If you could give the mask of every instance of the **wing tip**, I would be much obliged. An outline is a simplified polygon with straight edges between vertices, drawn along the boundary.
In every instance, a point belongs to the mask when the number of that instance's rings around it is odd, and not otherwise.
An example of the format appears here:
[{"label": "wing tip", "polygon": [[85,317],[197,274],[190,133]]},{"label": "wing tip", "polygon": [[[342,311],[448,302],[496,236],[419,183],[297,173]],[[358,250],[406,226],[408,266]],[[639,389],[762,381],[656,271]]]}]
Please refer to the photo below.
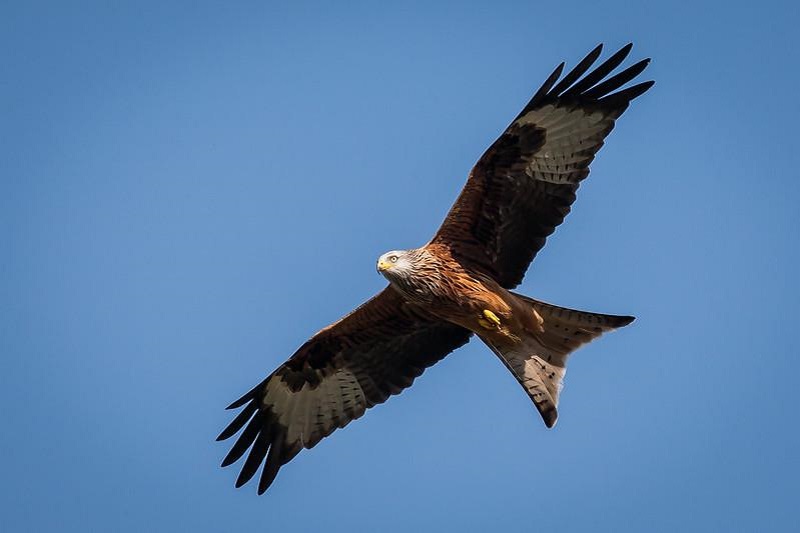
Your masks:
[{"label": "wing tip", "polygon": [[[602,42],[597,46],[569,73],[562,79],[548,95],[553,97],[586,98],[590,100],[602,102],[604,98],[610,98],[604,102],[611,105],[625,104],[624,99],[611,99],[615,94],[609,94],[640,74],[651,63],[651,58],[646,58],[625,69],[621,72],[608,78],[607,77],[623,63],[630,53],[633,47],[633,42],[629,42],[614,53],[599,65],[587,74],[589,69],[599,57],[602,49]],[[632,95],[628,102],[639,95],[626,89],[618,92]],[[642,92],[650,88],[648,85]]]},{"label": "wing tip", "polygon": [[625,316],[619,316],[617,323],[615,327],[622,327],[626,326],[630,324],[636,320],[636,317],[627,315]]},{"label": "wing tip", "polygon": [[[274,483],[275,476],[271,476],[270,475],[271,479],[262,475],[259,481],[257,489],[257,495],[263,495],[270,487]],[[277,470],[276,473],[277,475]]]},{"label": "wing tip", "polygon": [[238,458],[234,458],[230,457],[230,454],[224,458],[220,465],[223,469],[224,468],[231,465],[231,464],[235,463]]},{"label": "wing tip", "polygon": [[256,395],[266,384],[269,380],[271,376],[270,375],[242,396],[227,406],[224,410],[230,410],[239,408],[243,406],[256,397]]},{"label": "wing tip", "polygon": [[523,115],[528,109],[538,104],[539,101],[547,96],[551,91],[563,72],[566,63],[563,60],[553,71],[537,91],[522,111],[519,116]]},{"label": "wing tip", "polygon": [[252,397],[253,391],[251,391],[246,394],[240,398],[228,405],[224,410],[231,410],[236,409],[241,407],[253,398]]},{"label": "wing tip", "polygon": [[556,424],[558,420],[558,412],[556,407],[545,412],[540,413],[547,428],[552,429]]},{"label": "wing tip", "polygon": [[251,398],[251,392],[248,393],[230,404],[224,410],[232,410],[237,409],[241,407],[247,403]]},{"label": "wing tip", "polygon": [[258,483],[257,494],[262,495],[271,486],[275,479],[281,466],[291,459],[292,455],[288,455],[284,453],[284,448],[287,431],[287,428],[279,425],[277,431],[271,442],[269,451]]},{"label": "wing tip", "polygon": [[623,110],[634,100],[645,93],[655,84],[655,80],[648,80],[618,91],[603,97],[597,101],[605,105]]},{"label": "wing tip", "polygon": [[[588,75],[584,75],[600,56],[605,43],[600,42],[568,73],[561,79],[561,75],[565,66],[565,62],[561,62],[542,85],[520,115],[530,108],[539,103],[544,97],[557,97],[565,95],[577,96],[586,91],[590,90],[607,75],[622,63],[630,53],[633,47],[634,42],[629,42],[618,50]],[[650,64],[652,58],[646,58],[625,70],[630,71],[638,69],[635,74],[636,76]]]}]

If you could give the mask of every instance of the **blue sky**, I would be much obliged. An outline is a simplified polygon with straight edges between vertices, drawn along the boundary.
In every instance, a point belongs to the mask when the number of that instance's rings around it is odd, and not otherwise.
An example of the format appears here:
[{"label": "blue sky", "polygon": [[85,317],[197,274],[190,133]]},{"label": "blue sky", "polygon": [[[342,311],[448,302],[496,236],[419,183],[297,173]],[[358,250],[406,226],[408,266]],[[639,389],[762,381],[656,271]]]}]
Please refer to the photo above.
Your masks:
[{"label": "blue sky", "polygon": [[[189,3],[22,3],[0,7],[0,247],[0,382],[3,470],[0,521],[3,531],[317,531],[321,530],[796,531],[800,438],[796,412],[797,354],[799,176],[797,7],[786,3],[693,2],[684,6],[612,2],[558,5],[551,2],[421,3]],[[653,57],[645,77],[658,83],[623,116],[595,162],[572,213],[534,263],[520,291],[562,305],[639,317],[633,325],[581,350],[571,360],[556,430],[546,430],[526,396],[488,349],[474,341],[429,371],[409,390],[286,465],[266,496],[232,488],[236,471],[217,467],[228,447],[213,440],[230,416],[222,408],[285,360],[306,338],[385,286],[373,263],[387,249],[420,246],[432,235],[463,184],[471,166],[560,60],[574,64],[599,41],[614,49],[633,40],[632,58]]]}]

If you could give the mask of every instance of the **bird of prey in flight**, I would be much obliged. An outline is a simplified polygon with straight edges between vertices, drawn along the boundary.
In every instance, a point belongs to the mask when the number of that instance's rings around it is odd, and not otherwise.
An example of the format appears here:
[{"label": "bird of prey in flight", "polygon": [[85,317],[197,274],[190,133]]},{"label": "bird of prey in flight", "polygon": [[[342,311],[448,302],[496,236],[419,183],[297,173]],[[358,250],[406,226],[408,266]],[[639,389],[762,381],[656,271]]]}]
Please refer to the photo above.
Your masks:
[{"label": "bird of prey in flight", "polygon": [[563,77],[564,62],[560,64],[501,135],[476,162],[463,189],[434,237],[421,248],[387,252],[377,260],[377,269],[390,283],[385,289],[346,316],[315,334],[264,380],[227,408],[242,409],[217,439],[222,441],[242,432],[221,464],[228,467],[248,452],[235,485],[240,488],[262,468],[257,491],[261,495],[272,483],[280,467],[336,430],[362,416],[367,409],[408,388],[423,371],[469,341],[473,334],[483,341],[516,378],[550,428],[557,422],[557,406],[569,354],[605,332],[630,324],[634,317],[601,314],[558,307],[511,291],[522,281],[529,264],[570,210],[581,181],[589,175],[589,165],[629,103],[651,88],[653,80],[621,88],[644,71],[650,59],[642,60],[609,77],[631,51],[630,43],[589,72],[601,53],[600,44]]}]

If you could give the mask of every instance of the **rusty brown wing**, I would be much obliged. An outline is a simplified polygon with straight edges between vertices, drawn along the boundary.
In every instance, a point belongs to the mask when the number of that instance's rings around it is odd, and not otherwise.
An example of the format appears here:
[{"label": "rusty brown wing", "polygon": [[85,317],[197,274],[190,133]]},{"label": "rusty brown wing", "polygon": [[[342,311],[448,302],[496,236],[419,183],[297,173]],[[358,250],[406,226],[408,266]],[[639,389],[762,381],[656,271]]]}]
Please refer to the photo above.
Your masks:
[{"label": "rusty brown wing", "polygon": [[650,61],[645,59],[607,78],[623,61],[631,49],[630,43],[586,75],[601,53],[602,45],[598,46],[571,71],[560,79],[564,64],[559,65],[512,123],[476,163],[465,186],[432,242],[447,245],[457,258],[481,269],[507,288],[513,288],[521,282],[530,263],[550,235],[569,212],[580,183],[589,173],[589,165],[619,118],[633,99],[647,91],[655,82],[649,81],[618,90],[641,73]]},{"label": "rusty brown wing", "polygon": [[415,307],[405,303],[392,288],[386,289],[346,316],[322,330],[300,347],[294,355],[261,383],[227,408],[244,408],[216,440],[228,439],[244,428],[222,463],[225,467],[238,460],[249,450],[236,483],[237,488],[250,480],[264,463],[258,489],[259,495],[269,487],[281,466],[291,460],[302,448],[311,448],[335,430],[362,416],[367,409],[410,386],[423,371],[469,340],[471,331],[434,319]]}]

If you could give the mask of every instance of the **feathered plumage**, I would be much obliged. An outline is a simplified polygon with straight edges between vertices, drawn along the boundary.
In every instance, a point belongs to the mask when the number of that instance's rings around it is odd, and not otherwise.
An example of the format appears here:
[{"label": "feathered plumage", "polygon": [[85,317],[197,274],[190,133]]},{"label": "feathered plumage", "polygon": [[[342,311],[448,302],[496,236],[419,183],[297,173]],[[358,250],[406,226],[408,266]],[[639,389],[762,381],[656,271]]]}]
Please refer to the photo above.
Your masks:
[{"label": "feathered plumage", "polygon": [[384,253],[377,265],[391,285],[348,315],[317,333],[266,379],[228,407],[243,409],[217,438],[223,441],[241,432],[222,464],[228,466],[247,454],[235,486],[246,484],[262,467],[258,488],[260,494],[270,486],[281,466],[334,431],[363,415],[367,409],[408,388],[424,370],[467,342],[475,332],[513,373],[538,409],[549,428],[556,423],[558,399],[569,353],[607,331],[629,324],[634,318],[583,312],[555,306],[510,292],[522,279],[528,267],[549,236],[569,212],[581,181],[588,176],[589,166],[614,124],[632,101],[653,85],[651,80],[622,89],[644,70],[650,60],[641,61],[608,78],[632,50],[629,44],[590,71],[602,51],[598,45],[564,77],[562,62],[508,127],[476,163],[465,186],[433,240],[421,249]]}]

